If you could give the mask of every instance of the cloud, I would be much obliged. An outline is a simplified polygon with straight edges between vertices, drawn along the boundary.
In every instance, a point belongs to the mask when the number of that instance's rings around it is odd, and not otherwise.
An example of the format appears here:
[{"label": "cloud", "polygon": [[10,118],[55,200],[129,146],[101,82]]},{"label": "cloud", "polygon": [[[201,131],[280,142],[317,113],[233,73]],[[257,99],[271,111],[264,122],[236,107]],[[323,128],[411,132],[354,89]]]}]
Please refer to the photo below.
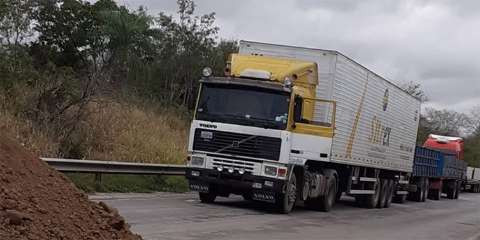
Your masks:
[{"label": "cloud", "polygon": [[[221,37],[229,39],[241,39],[337,50],[356,60],[377,73],[395,82],[406,81],[415,81],[421,83],[430,100],[429,106],[465,111],[476,105],[480,105],[480,58],[480,48],[478,44],[480,40],[480,16],[476,11],[480,6],[480,1],[472,0],[459,1],[449,0],[343,0],[268,0],[260,1],[248,0],[240,1],[196,0],[198,13],[216,12]],[[152,14],[164,11],[173,14],[176,10],[176,1],[130,0],[121,0],[133,9],[140,5],[146,6]]]}]

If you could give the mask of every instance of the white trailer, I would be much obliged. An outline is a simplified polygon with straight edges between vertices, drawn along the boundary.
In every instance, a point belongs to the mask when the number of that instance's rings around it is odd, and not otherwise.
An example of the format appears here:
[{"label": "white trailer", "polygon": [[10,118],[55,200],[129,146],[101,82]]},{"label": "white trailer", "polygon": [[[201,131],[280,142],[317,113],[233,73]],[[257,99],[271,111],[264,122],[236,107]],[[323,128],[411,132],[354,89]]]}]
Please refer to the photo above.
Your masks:
[{"label": "white trailer", "polygon": [[[406,172],[412,172],[413,159],[420,113],[420,101],[385,79],[342,54],[336,51],[286,46],[244,41],[240,41],[240,54],[260,55],[303,60],[317,62],[319,77],[316,92],[317,98],[330,99],[336,101],[336,130],[333,139],[329,162]],[[319,104],[316,108],[315,115],[316,121],[325,122],[324,118],[329,118],[328,109]]]}]

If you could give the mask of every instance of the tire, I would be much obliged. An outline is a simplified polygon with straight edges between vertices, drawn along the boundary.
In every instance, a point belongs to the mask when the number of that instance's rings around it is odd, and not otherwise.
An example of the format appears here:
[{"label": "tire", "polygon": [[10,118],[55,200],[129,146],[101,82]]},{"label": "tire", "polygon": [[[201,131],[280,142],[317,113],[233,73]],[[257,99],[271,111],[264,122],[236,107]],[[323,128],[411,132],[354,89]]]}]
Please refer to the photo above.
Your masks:
[{"label": "tire", "polygon": [[456,189],[454,195],[454,199],[458,199],[459,197],[460,189],[461,185],[460,187],[460,182],[457,182],[456,185]]},{"label": "tire", "polygon": [[425,178],[424,183],[424,188],[421,201],[424,202],[426,201],[428,195],[429,189],[429,179],[427,178]]},{"label": "tire", "polygon": [[401,204],[405,203],[407,199],[407,195],[406,194],[404,195],[395,195],[393,199],[393,202]]},{"label": "tire", "polygon": [[204,203],[213,203],[215,200],[217,196],[216,194],[211,192],[205,193],[199,192],[199,197],[201,202]]},{"label": "tire", "polygon": [[320,211],[327,212],[331,210],[335,203],[337,194],[336,178],[334,176],[330,176],[328,180],[327,189],[328,189],[326,195],[319,197],[318,202]]},{"label": "tire", "polygon": [[456,187],[456,183],[452,184],[451,182],[446,186],[448,186],[447,193],[447,198],[450,199],[454,199],[455,197]]},{"label": "tire", "polygon": [[246,193],[242,195],[243,199],[246,201],[253,201],[252,195],[250,193]]},{"label": "tire", "polygon": [[313,199],[309,199],[305,201],[305,206],[310,209],[317,210],[325,212],[329,212],[333,207],[336,201],[337,196],[337,184],[336,177],[332,174],[331,174],[328,179],[327,186],[327,191],[326,195],[318,197]]},{"label": "tire", "polygon": [[336,198],[335,197],[335,202],[338,202],[340,200],[343,193],[344,192],[340,191],[337,189]]},{"label": "tire", "polygon": [[384,207],[385,208],[389,208],[391,205],[394,193],[394,181],[390,179],[391,180],[387,180],[387,184],[388,188],[386,200]]},{"label": "tire", "polygon": [[428,198],[432,200],[440,200],[441,196],[441,190],[437,189],[433,189],[429,190]]},{"label": "tire", "polygon": [[381,186],[380,181],[377,181],[377,183],[375,187],[375,193],[371,195],[365,196],[364,195],[364,199],[363,206],[366,208],[370,208],[368,209],[375,208],[378,204],[380,196]]},{"label": "tire", "polygon": [[286,193],[279,194],[276,198],[275,201],[276,206],[278,211],[283,214],[287,214],[291,212],[293,209],[295,205],[297,197],[297,180],[294,172],[293,174],[293,171],[287,184]]},{"label": "tire", "polygon": [[355,201],[358,207],[364,207],[365,203],[365,196],[358,195],[356,196],[355,197]]},{"label": "tire", "polygon": [[423,178],[419,178],[416,183],[417,187],[417,189],[415,192],[409,193],[408,199],[413,201],[420,202],[424,199],[425,187],[425,179]]},{"label": "tire", "polygon": [[383,208],[385,205],[388,193],[388,180],[386,179],[381,179],[380,182],[380,194],[378,202],[376,207],[379,208]]}]

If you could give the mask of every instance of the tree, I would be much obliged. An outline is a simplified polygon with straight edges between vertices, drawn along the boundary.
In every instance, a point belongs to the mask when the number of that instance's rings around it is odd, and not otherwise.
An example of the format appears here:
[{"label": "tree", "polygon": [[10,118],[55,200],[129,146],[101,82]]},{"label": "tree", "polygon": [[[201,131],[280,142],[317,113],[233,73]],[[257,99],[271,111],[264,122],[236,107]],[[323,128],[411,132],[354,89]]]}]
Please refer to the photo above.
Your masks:
[{"label": "tree", "polygon": [[225,67],[230,54],[238,52],[238,42],[234,40],[221,40],[219,44],[216,47],[215,45],[214,54],[212,58],[212,64],[214,72],[214,74],[220,76],[224,74]]},{"label": "tree", "polygon": [[[34,8],[32,0],[4,0],[0,2],[0,74],[4,75],[0,81],[0,85],[5,86],[11,85],[11,79],[12,81],[16,78],[19,79],[18,74],[24,67],[24,63],[26,59],[27,52],[24,44],[28,38],[32,36],[32,31],[31,26],[33,10]],[[13,75],[10,78],[9,75]]]},{"label": "tree", "polygon": [[77,0],[39,0],[38,7],[35,16],[36,22],[34,28],[39,34],[37,42],[38,45],[48,50],[53,57],[53,60],[57,66],[70,66],[79,69],[88,67],[89,60],[92,56],[88,55],[92,46],[97,46],[96,42],[100,40],[96,34],[98,32],[93,14],[93,10],[90,3]]},{"label": "tree", "polygon": [[480,105],[476,105],[478,106],[473,107],[470,112],[470,125],[471,123],[470,129],[471,133],[475,136],[480,136]]},{"label": "tree", "polygon": [[160,26],[162,44],[160,50],[160,56],[157,60],[160,65],[163,66],[161,71],[165,71],[169,73],[164,80],[164,86],[170,96],[169,101],[176,101],[180,99],[181,103],[185,105],[193,106],[194,100],[194,96],[198,87],[197,82],[203,67],[210,65],[211,56],[214,55],[214,49],[216,42],[216,35],[218,32],[218,27],[214,26],[215,17],[215,13],[206,14],[201,16],[194,15],[195,11],[195,3],[191,0],[177,0],[179,20],[175,20],[173,17],[161,12],[155,22]]},{"label": "tree", "polygon": [[471,166],[480,167],[480,136],[478,135],[474,135],[466,138],[464,144],[465,149],[464,160],[468,162],[470,167]]},{"label": "tree", "polygon": [[[418,99],[423,103],[427,101],[428,101],[428,99],[425,93],[421,88],[421,84],[411,81],[409,82],[403,82],[399,83],[399,87],[409,94]],[[428,137],[428,135],[432,133],[433,130],[431,124],[425,115],[420,115],[420,119],[418,128],[417,137],[417,143],[418,145],[422,145]]]},{"label": "tree", "polygon": [[445,110],[438,110],[431,108],[426,108],[425,115],[426,122],[426,126],[432,131],[431,133],[442,135],[451,136],[461,136],[465,135],[467,130],[469,126],[469,119],[466,114],[444,109]]},{"label": "tree", "polygon": [[115,9],[110,9],[106,11],[99,12],[101,23],[101,28],[107,52],[108,59],[104,59],[106,66],[113,74],[113,81],[120,82],[125,79],[128,74],[129,66],[137,64],[144,64],[152,60],[156,55],[156,50],[155,41],[158,37],[158,30],[151,28],[154,19],[146,13],[145,9],[141,7],[136,11],[130,11],[124,7],[120,7]]},{"label": "tree", "polygon": [[427,97],[425,92],[422,90],[421,85],[420,83],[416,83],[416,82],[411,81],[409,82],[401,82],[398,86],[411,95],[419,99],[422,103],[428,101],[428,97]]},{"label": "tree", "polygon": [[33,9],[34,5],[32,0],[3,0],[0,4],[0,43],[9,45],[18,46],[23,43],[26,38],[32,36],[31,27]]}]

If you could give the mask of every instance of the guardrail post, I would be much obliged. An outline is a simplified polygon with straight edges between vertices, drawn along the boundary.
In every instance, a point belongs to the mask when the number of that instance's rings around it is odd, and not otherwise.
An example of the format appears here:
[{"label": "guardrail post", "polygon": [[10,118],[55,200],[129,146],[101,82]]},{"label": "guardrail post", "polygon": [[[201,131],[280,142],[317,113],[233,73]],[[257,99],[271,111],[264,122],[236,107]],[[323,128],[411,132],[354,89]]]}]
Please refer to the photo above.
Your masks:
[{"label": "guardrail post", "polygon": [[95,191],[97,191],[97,192],[101,190],[102,174],[100,173],[95,173]]}]

